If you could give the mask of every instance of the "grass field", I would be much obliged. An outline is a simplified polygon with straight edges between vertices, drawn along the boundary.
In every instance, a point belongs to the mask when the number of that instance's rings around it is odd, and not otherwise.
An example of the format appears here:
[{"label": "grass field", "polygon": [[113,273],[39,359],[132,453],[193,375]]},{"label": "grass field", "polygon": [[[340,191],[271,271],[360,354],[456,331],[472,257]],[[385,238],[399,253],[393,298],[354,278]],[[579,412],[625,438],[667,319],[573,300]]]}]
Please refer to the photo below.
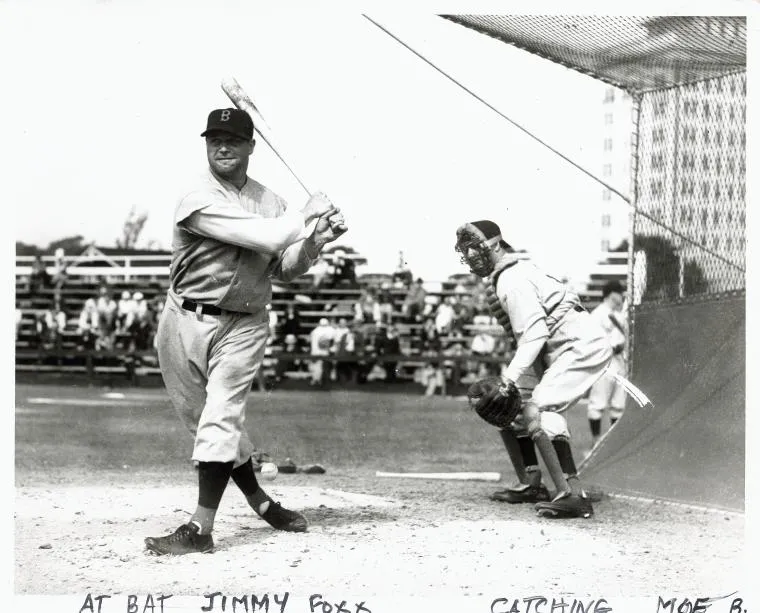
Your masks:
[{"label": "grass field", "polygon": [[[373,473],[377,470],[398,471],[495,471],[513,474],[496,430],[478,419],[462,400],[388,393],[275,391],[251,393],[245,423],[254,443],[278,460],[289,457],[298,463],[320,463],[330,470],[347,470]],[[16,449],[17,483],[31,473],[37,480],[41,469],[51,478],[75,482],[79,474],[89,475],[99,470],[121,470],[126,465],[133,471],[185,470],[192,450],[192,440],[179,421],[162,389],[126,390],[124,399],[104,398],[105,391],[94,388],[20,386],[17,390]],[[567,414],[578,448],[586,450],[590,444],[583,406],[578,405]]]},{"label": "grass field", "polygon": [[[276,534],[253,515],[233,487],[225,494],[215,527],[216,553],[166,560],[145,555],[142,543],[144,536],[163,534],[185,521],[196,500],[195,477],[189,462],[193,441],[181,425],[162,389],[120,389],[117,396],[103,388],[20,384],[16,388],[16,441],[15,586],[18,594],[146,593],[202,594],[209,591],[304,590],[309,586],[334,593],[347,590],[381,610],[378,605],[388,593],[405,596],[408,601],[465,598],[474,605],[457,610],[488,610],[494,598],[505,596],[557,595],[616,596],[690,592],[713,596],[739,589],[743,556],[743,515],[699,512],[608,497],[596,505],[592,520],[552,521],[536,517],[531,505],[507,505],[490,501],[488,495],[513,477],[497,431],[476,418],[461,400],[392,393],[280,391],[250,394],[246,424],[254,442],[280,462],[290,456],[297,464],[320,463],[328,470],[324,475],[285,474],[264,486],[279,500],[305,513],[311,525],[307,534]],[[502,483],[376,479],[374,471],[501,471]],[[577,406],[567,414],[579,449],[589,447],[584,410]]]}]

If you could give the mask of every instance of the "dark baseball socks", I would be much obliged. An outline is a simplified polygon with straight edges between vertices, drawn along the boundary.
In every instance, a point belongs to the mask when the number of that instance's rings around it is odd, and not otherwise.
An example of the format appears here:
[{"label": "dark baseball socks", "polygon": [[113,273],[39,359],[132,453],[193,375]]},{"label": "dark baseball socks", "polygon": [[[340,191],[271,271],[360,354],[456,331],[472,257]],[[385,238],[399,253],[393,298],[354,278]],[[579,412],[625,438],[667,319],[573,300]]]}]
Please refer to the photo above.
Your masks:
[{"label": "dark baseball socks", "polygon": [[554,437],[552,444],[556,452],[561,467],[563,472],[566,476],[567,482],[573,494],[583,495],[583,489],[577,474],[577,468],[573,456],[569,440],[563,437]]},{"label": "dark baseball socks", "polygon": [[255,475],[251,458],[249,458],[247,462],[232,470],[231,477],[235,483],[244,495],[249,505],[258,515],[262,515],[267,511],[272,500],[260,486]]},{"label": "dark baseball socks", "polygon": [[200,530],[200,534],[209,534],[213,529],[215,516],[233,470],[234,462],[198,462],[199,493],[198,504],[195,512],[189,521],[198,525]]}]

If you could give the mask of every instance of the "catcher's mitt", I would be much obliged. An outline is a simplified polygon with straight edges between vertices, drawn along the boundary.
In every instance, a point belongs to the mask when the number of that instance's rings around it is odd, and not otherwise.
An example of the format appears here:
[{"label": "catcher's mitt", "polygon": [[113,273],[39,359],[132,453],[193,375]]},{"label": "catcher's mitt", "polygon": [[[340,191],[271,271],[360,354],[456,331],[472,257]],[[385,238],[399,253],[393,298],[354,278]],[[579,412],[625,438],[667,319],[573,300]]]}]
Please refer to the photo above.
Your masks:
[{"label": "catcher's mitt", "polygon": [[488,423],[499,428],[507,428],[521,412],[521,400],[519,392],[512,381],[505,383],[498,377],[489,377],[480,380],[470,385],[467,394],[470,407],[484,420]]}]

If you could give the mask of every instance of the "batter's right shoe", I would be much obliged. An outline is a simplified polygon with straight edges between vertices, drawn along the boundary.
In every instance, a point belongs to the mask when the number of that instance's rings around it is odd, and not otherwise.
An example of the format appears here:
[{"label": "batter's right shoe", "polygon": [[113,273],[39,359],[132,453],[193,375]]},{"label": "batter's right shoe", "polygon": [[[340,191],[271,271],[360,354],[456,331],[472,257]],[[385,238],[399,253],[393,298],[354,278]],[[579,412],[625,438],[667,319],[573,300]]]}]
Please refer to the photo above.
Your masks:
[{"label": "batter's right shoe", "polygon": [[293,532],[306,532],[308,524],[304,516],[297,512],[289,510],[281,506],[280,502],[270,502],[269,507],[265,513],[259,515],[274,528],[278,530]]},{"label": "batter's right shoe", "polygon": [[522,487],[516,486],[509,487],[505,489],[496,491],[490,496],[491,500],[513,504],[524,503],[534,503],[550,500],[548,489],[542,483],[537,486],[523,485]]},{"label": "batter's right shoe", "polygon": [[212,551],[214,546],[213,540],[211,534],[203,535],[199,534],[200,527],[196,524],[191,522],[181,526],[173,533],[167,536],[161,537],[146,537],[145,542],[147,550],[158,555],[182,555],[192,553],[207,553]]},{"label": "batter's right shoe", "polygon": [[584,494],[580,495],[569,492],[562,492],[552,500],[547,502],[540,502],[535,505],[536,512],[540,517],[555,518],[590,518],[593,514],[593,507],[588,497]]}]

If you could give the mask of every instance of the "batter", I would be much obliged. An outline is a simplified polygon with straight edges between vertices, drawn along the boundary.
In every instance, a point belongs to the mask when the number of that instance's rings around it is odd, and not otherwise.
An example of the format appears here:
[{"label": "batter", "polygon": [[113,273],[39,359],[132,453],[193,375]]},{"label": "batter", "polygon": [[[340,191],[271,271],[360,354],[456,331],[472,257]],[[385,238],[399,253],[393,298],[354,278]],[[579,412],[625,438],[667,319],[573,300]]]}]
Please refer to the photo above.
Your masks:
[{"label": "batter", "polygon": [[[277,530],[306,531],[306,518],[272,500],[257,482],[251,458],[254,448],[244,427],[246,398],[263,358],[269,330],[267,309],[272,294],[271,277],[287,282],[306,272],[324,247],[346,231],[342,214],[321,192],[312,196],[301,211],[290,211],[282,198],[246,175],[254,145],[252,120],[246,112],[231,108],[211,111],[204,133],[209,169],[179,201],[174,215],[173,248],[168,296],[157,330],[156,345],[163,379],[173,406],[195,440],[192,457],[198,473],[198,505],[189,520],[169,536],[145,538],[146,548],[153,553],[179,555],[213,550],[212,530],[217,509],[230,478],[240,488],[252,509]],[[315,230],[307,235],[306,226],[316,220]]]}]

